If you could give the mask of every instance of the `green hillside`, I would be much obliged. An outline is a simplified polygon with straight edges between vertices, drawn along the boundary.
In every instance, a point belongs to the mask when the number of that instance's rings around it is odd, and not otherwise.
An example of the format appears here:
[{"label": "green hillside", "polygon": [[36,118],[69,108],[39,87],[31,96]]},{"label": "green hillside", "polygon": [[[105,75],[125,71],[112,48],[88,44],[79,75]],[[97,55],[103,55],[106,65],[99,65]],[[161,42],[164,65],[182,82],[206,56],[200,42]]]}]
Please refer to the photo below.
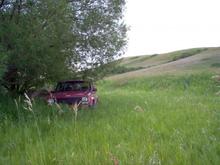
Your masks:
[{"label": "green hillside", "polygon": [[190,73],[195,72],[201,72],[205,71],[216,72],[220,71],[220,48],[194,48],[190,49],[172,52],[171,53],[159,54],[141,56],[129,57],[123,58],[119,60],[119,67],[124,66],[122,67],[133,69],[135,70],[124,73],[108,77],[108,79],[115,80],[126,80],[141,77],[157,75],[170,74]]}]

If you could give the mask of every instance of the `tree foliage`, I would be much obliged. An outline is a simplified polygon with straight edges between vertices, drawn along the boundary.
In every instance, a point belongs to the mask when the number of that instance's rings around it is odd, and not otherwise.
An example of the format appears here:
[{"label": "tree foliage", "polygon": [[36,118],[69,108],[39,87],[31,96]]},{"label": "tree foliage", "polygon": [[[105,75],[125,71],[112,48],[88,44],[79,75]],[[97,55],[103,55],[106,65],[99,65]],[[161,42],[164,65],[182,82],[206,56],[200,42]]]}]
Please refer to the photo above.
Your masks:
[{"label": "tree foliage", "polygon": [[87,0],[80,1],[72,1],[74,26],[73,30],[76,38],[77,38],[77,43],[75,49],[76,54],[79,59],[76,59],[76,61],[71,61],[76,65],[80,60],[80,69],[88,68],[93,68],[111,61],[116,57],[120,56],[123,51],[122,47],[123,48],[126,42],[126,27],[122,20],[123,12],[123,7],[126,1],[122,0],[97,0],[93,1]]},{"label": "tree foliage", "polygon": [[65,78],[78,74],[78,70],[92,69],[111,61],[116,57],[120,56],[126,43],[126,27],[122,21],[123,15],[124,0],[70,0],[66,1],[54,0],[0,0],[0,45],[1,53],[0,73],[4,71],[1,68],[7,67],[1,80],[1,84],[5,86],[9,91],[22,92],[31,88],[43,85],[46,82],[56,81]]}]

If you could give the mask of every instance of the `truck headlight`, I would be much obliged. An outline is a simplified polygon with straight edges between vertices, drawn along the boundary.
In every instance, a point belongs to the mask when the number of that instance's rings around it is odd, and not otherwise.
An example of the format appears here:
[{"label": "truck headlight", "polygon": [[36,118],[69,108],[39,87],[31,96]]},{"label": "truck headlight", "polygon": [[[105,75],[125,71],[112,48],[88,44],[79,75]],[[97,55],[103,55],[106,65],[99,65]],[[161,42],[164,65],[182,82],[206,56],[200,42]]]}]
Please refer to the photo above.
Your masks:
[{"label": "truck headlight", "polygon": [[88,98],[86,97],[82,97],[81,101],[82,99],[82,102],[87,102],[88,100]]},{"label": "truck headlight", "polygon": [[52,104],[56,102],[55,101],[54,99],[49,99],[47,100],[48,104]]}]

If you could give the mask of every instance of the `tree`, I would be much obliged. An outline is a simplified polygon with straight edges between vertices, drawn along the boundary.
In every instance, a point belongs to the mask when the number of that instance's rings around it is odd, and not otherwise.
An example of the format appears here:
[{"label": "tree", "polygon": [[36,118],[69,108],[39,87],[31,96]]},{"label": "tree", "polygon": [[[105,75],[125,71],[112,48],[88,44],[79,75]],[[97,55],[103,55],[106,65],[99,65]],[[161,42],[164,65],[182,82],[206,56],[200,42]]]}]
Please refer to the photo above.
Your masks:
[{"label": "tree", "polygon": [[109,62],[121,54],[126,43],[125,34],[126,36],[126,27],[122,20],[123,8],[125,3],[124,0],[69,0],[65,1],[55,0],[0,0],[0,47],[7,58],[6,63],[6,71],[0,83],[5,86],[9,91],[17,93],[22,93],[30,88],[42,86],[44,83],[56,81],[59,79],[70,77],[82,70],[91,69]]},{"label": "tree", "polygon": [[4,50],[0,44],[0,77],[2,77],[5,71],[5,64],[7,55],[6,55]]},{"label": "tree", "polygon": [[43,0],[41,1],[28,1],[24,3],[20,1],[16,1],[4,10],[2,10],[1,25],[0,29],[3,33],[0,35],[1,40],[0,44],[6,49],[8,54],[7,67],[7,71],[4,76],[2,83],[9,91],[16,92],[23,92],[33,87],[39,86],[49,81],[54,81],[68,74],[69,70],[67,63],[67,59],[72,55],[72,47],[74,47],[71,20],[70,21],[71,10],[67,7],[67,3],[62,1]]},{"label": "tree", "polygon": [[80,1],[74,0],[70,2],[73,8],[73,15],[74,29],[73,27],[74,34],[77,39],[77,43],[74,50],[77,56],[78,57],[71,61],[74,66],[78,66],[79,69],[82,70],[89,68],[94,68],[112,61],[123,53],[124,47],[126,44],[126,34],[127,28],[123,21],[123,14],[125,2],[124,0],[84,0]]}]

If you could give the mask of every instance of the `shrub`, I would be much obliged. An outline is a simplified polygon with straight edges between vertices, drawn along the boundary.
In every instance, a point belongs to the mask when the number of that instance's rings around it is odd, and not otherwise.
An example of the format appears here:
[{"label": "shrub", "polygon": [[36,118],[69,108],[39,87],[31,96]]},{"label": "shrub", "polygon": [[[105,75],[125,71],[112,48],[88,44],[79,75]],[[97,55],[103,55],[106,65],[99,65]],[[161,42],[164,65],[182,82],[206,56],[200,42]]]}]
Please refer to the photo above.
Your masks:
[{"label": "shrub", "polygon": [[174,55],[171,60],[172,61],[176,61],[180,59],[195,55],[202,52],[203,51],[208,50],[205,48],[198,48],[194,49],[186,50],[185,51],[174,54]]},{"label": "shrub", "polygon": [[144,67],[128,67],[122,66],[118,66],[109,71],[110,76],[111,75],[114,74],[120,74],[128,72],[137,70],[142,69],[144,69]]},{"label": "shrub", "polygon": [[214,63],[210,66],[213,67],[217,67],[215,68],[220,67],[220,63]]}]

